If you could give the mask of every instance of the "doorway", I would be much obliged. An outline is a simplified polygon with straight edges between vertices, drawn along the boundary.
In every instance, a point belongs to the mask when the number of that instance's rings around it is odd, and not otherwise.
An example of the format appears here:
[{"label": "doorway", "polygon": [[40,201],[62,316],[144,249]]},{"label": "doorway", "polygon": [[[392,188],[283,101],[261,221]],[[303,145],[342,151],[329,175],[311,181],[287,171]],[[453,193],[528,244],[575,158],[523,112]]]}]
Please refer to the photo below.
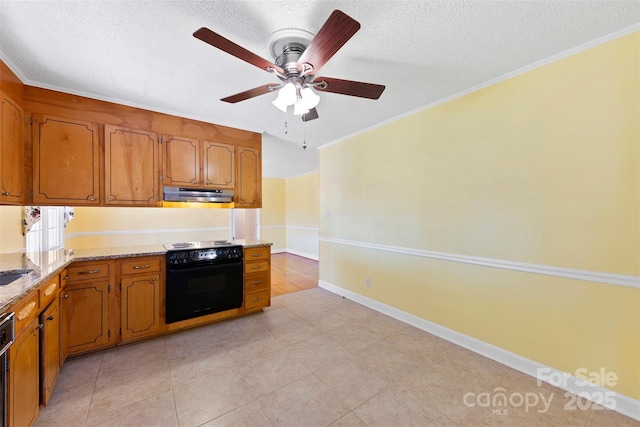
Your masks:
[{"label": "doorway", "polygon": [[233,208],[231,215],[231,229],[232,239],[260,240],[260,209],[239,209]]}]

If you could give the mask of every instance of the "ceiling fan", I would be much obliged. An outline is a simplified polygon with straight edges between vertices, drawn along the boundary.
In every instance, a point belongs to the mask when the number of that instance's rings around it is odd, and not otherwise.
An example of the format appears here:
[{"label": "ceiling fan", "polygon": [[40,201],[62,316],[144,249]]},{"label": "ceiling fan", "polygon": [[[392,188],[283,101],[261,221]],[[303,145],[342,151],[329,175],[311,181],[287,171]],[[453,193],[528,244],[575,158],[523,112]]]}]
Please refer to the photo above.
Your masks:
[{"label": "ceiling fan", "polygon": [[225,102],[235,103],[278,90],[278,96],[273,104],[285,113],[289,106],[293,105],[294,115],[301,115],[303,122],[318,118],[316,107],[320,98],[314,91],[328,92],[371,99],[379,99],[386,86],[376,84],[326,77],[317,77],[316,73],[360,28],[360,23],[339,10],[335,9],[314,38],[310,33],[300,30],[282,30],[271,35],[271,51],[276,59],[273,63],[251,52],[205,27],[199,29],[193,33],[195,37],[250,64],[276,75],[281,83],[270,83],[220,99]]}]

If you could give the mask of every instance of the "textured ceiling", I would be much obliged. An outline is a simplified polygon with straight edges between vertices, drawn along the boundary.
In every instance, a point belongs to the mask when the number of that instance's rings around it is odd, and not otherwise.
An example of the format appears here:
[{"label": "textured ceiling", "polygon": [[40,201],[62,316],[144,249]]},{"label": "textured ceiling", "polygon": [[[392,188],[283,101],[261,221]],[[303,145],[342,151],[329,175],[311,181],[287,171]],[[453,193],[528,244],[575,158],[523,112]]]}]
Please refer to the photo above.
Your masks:
[{"label": "textured ceiling", "polygon": [[[500,77],[521,68],[614,33],[640,29],[640,1],[402,1],[130,1],[28,1],[0,0],[0,56],[26,84],[77,94],[263,133],[263,173],[269,177],[289,177],[317,169],[317,146],[332,142]],[[321,92],[319,119],[304,123],[297,117],[285,115],[270,104],[276,94],[268,94],[235,104],[223,103],[218,99],[277,80],[274,76],[193,38],[192,33],[203,25],[272,62],[266,39],[272,32],[285,28],[298,28],[316,33],[334,9],[339,9],[360,22],[362,28],[325,64],[320,75],[387,85],[379,101]],[[310,148],[302,150],[303,139]]]}]

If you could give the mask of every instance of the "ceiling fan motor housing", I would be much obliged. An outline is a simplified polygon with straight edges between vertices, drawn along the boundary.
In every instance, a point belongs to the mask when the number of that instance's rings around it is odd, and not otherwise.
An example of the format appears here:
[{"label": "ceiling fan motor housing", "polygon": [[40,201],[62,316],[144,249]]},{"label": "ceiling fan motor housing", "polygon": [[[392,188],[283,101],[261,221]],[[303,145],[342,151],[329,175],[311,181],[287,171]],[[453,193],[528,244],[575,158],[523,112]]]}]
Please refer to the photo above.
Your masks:
[{"label": "ceiling fan motor housing", "polygon": [[300,71],[298,68],[297,62],[300,57],[306,48],[303,44],[292,42],[285,45],[281,54],[275,59],[275,64],[282,68],[285,72],[287,77],[300,75]]}]

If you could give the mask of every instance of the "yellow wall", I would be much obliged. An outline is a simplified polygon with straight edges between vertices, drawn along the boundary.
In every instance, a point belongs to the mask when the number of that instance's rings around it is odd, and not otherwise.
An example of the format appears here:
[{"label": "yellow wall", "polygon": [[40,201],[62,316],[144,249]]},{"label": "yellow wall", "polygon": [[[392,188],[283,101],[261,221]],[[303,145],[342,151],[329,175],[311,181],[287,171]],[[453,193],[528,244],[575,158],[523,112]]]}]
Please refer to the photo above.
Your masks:
[{"label": "yellow wall", "polygon": [[25,250],[25,241],[22,233],[23,207],[17,206],[0,206],[0,253],[5,253],[21,251]]},{"label": "yellow wall", "polygon": [[179,208],[147,208],[75,207],[75,219],[68,224],[67,236],[64,247],[71,248],[87,248],[155,244],[171,242],[230,239],[230,218],[231,210],[210,208],[202,209],[191,208],[187,209]]},{"label": "yellow wall", "polygon": [[292,253],[317,259],[319,254],[318,243],[319,226],[318,209],[319,200],[318,185],[318,171],[313,172],[286,179],[286,204],[287,248]]},{"label": "yellow wall", "polygon": [[263,177],[262,182],[262,207],[260,215],[261,235],[261,240],[267,241],[273,243],[272,251],[283,251],[286,247],[286,225],[285,202],[285,192],[286,180],[279,178],[271,178]]},{"label": "yellow wall", "polygon": [[[602,367],[619,375],[615,391],[640,400],[640,289],[499,269],[346,245],[330,240],[337,239],[451,254],[635,276],[640,275],[640,57],[640,33],[634,33],[555,62],[320,150],[320,239],[320,279],[562,371],[574,372],[581,367],[596,372]],[[371,288],[363,285],[366,277],[371,277]]]}]

